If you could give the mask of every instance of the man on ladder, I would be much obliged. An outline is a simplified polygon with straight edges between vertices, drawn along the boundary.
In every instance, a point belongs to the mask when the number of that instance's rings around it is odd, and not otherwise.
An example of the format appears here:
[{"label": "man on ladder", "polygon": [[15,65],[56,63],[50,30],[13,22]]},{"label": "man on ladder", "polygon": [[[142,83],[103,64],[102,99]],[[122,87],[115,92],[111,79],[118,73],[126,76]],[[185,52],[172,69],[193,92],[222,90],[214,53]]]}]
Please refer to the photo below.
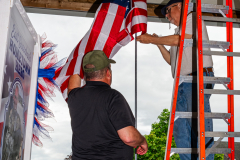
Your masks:
[{"label": "man on ladder", "polygon": [[[182,5],[183,0],[170,0],[167,5],[162,8],[162,14],[173,24],[177,26],[175,30],[175,34],[173,35],[163,37],[159,37],[155,34],[151,35],[149,34],[145,34],[137,37],[137,41],[147,44],[151,43],[157,45],[163,57],[168,64],[171,65],[171,69],[173,78],[174,78],[176,69],[177,59],[179,47],[181,29],[180,26],[181,19]],[[188,119],[180,118],[175,121],[173,133],[176,144],[178,148],[198,148],[197,140],[198,132],[198,124],[196,119]],[[176,111],[181,112],[197,112],[198,101],[197,96],[197,83],[182,83],[179,87],[178,91]],[[181,68],[181,75],[188,75],[197,76],[197,55],[195,47],[186,47],[183,51],[182,63]],[[187,17],[185,39],[196,39],[196,13],[189,13]],[[205,55],[203,58],[203,67],[204,76],[214,76],[213,69],[213,64],[211,56]],[[204,108],[205,112],[211,112],[209,100],[210,98],[210,94],[204,94]],[[205,119],[205,131],[213,131],[213,126],[212,119]],[[198,155],[188,154],[180,154],[181,160],[197,159]],[[206,137],[206,148],[210,148],[214,143],[214,139],[211,137]],[[203,29],[202,33],[203,37],[203,40],[209,40],[206,27],[203,21]],[[204,88],[211,89],[213,88],[212,84],[204,84]],[[211,154],[205,159],[213,160],[215,155]],[[169,51],[163,46],[165,45],[171,46]],[[211,50],[208,48],[204,48],[204,50]]]}]

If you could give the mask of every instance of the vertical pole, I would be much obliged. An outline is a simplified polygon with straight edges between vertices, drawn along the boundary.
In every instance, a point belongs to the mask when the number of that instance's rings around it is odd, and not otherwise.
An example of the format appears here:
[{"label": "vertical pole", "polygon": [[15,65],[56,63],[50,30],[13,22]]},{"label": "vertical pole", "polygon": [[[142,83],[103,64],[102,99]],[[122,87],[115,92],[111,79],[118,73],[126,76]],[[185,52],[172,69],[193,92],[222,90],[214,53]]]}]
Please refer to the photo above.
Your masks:
[{"label": "vertical pole", "polygon": [[201,0],[198,0],[197,3],[197,14],[196,18],[197,24],[197,55],[198,79],[198,137],[199,141],[198,146],[199,144],[199,160],[204,160],[206,159],[205,154],[205,128],[204,103],[204,92],[203,73],[203,60],[202,36],[202,17],[201,4]]},{"label": "vertical pole", "polygon": [[185,34],[187,17],[189,0],[184,0],[182,9],[181,20],[181,25],[180,23],[181,29],[181,34],[179,51],[178,56],[177,62],[177,66],[174,77],[174,83],[171,108],[170,116],[169,121],[168,132],[166,145],[165,156],[165,160],[170,160],[171,147],[172,141],[173,132],[175,115],[177,100],[178,90],[180,75],[181,68],[182,56],[183,51]]},{"label": "vertical pole", "polygon": [[[230,124],[228,127],[228,131],[230,132],[234,132],[234,95],[228,95],[228,113],[232,114],[231,115],[231,118],[228,120]],[[230,90],[234,90],[233,72],[233,57],[229,57],[228,55],[227,60],[227,75],[230,79],[230,84],[229,82],[228,86]],[[230,45],[228,50],[226,51],[231,52],[233,52],[233,23],[231,22],[227,22],[226,25],[227,38],[227,42],[230,42]],[[230,159],[233,160],[234,160],[235,156],[234,137],[229,137],[228,140],[228,148],[231,148],[231,152],[232,151],[229,155]],[[229,12],[227,15],[228,18],[233,18],[232,5],[232,0],[226,0],[226,5],[229,6]]]},{"label": "vertical pole", "polygon": [[[136,42],[137,33],[135,33],[135,128],[137,128],[137,40]],[[137,154],[135,151],[135,160],[137,160]]]}]

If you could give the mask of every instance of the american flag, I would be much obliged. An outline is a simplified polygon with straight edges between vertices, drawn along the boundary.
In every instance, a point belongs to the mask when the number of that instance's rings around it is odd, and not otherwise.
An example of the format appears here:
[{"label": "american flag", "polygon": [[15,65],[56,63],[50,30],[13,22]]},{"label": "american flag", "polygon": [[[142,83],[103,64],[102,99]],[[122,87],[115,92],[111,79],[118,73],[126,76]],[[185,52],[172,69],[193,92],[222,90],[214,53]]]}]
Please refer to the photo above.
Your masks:
[{"label": "american flag", "polygon": [[67,91],[68,83],[70,75],[79,74],[83,80],[83,71],[81,65],[83,56],[87,53],[93,50],[103,50],[107,57],[111,58],[118,52],[121,47],[126,45],[134,39],[132,35],[138,32],[146,33],[147,27],[147,7],[146,0],[104,0],[97,10],[95,16],[93,23],[89,30],[83,38],[77,45],[73,50],[65,64],[61,69],[57,70],[54,78],[59,85],[64,98],[67,102]]}]

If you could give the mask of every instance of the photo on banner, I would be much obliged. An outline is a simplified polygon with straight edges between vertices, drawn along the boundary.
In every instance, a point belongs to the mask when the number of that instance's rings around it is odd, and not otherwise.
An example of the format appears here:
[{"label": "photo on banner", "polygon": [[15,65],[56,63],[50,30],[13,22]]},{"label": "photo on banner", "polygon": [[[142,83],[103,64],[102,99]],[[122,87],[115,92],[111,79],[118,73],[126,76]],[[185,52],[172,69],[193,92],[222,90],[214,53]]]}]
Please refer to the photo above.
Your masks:
[{"label": "photo on banner", "polygon": [[27,117],[28,105],[30,88],[31,80],[31,72],[35,42],[32,36],[24,22],[16,6],[17,5],[13,5],[10,16],[6,55],[3,75],[4,74],[2,95],[1,99],[0,120],[0,139],[1,143],[0,150],[0,155],[2,160],[22,160],[23,158],[25,137]]}]

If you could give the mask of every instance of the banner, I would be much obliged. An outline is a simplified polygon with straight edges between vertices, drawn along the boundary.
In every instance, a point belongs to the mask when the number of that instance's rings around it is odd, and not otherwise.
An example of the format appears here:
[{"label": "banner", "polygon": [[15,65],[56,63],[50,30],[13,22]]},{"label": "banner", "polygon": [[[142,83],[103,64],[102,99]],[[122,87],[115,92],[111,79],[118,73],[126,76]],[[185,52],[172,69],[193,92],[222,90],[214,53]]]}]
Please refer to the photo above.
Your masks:
[{"label": "banner", "polygon": [[29,96],[31,80],[32,66],[34,48],[35,42],[32,36],[22,18],[15,4],[14,4],[10,12],[10,17],[7,43],[6,56],[4,68],[4,74],[2,94],[1,100],[0,121],[0,138],[1,144],[0,150],[1,160],[19,160],[23,159],[24,146],[26,127]]}]

